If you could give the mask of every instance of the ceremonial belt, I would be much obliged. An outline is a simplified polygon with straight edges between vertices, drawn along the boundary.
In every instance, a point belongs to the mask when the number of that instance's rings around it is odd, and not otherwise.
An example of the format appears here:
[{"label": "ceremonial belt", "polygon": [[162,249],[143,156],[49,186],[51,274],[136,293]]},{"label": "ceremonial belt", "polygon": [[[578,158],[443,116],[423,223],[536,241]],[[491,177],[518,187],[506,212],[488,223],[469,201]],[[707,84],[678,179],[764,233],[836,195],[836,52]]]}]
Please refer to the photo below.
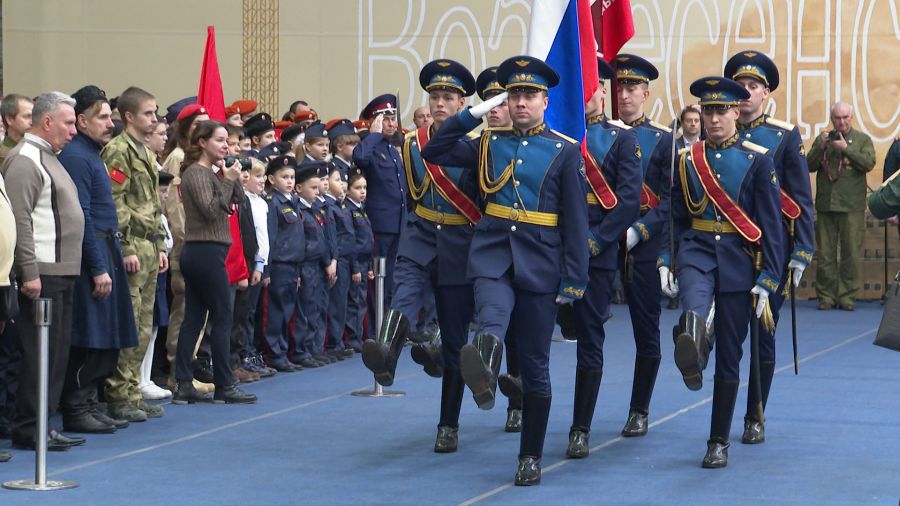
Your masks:
[{"label": "ceremonial belt", "polygon": [[691,147],[691,152],[694,170],[699,179],[705,193],[718,211],[722,213],[743,237],[750,242],[757,243],[761,240],[762,231],[750,218],[746,213],[731,197],[724,189],[707,161],[705,150],[706,141],[695,142]]},{"label": "ceremonial belt", "polygon": [[738,230],[729,222],[724,222],[713,220],[697,218],[692,218],[691,229],[705,232],[726,233],[738,233]]},{"label": "ceremonial belt", "polygon": [[590,187],[592,191],[588,196],[588,203],[592,203],[590,197],[595,197],[593,204],[601,205],[604,209],[608,211],[614,208],[618,202],[618,198],[611,188],[602,171],[600,166],[587,147],[585,142],[582,145],[582,153],[585,163],[585,174]]},{"label": "ceremonial belt", "polygon": [[415,207],[415,214],[429,221],[437,224],[456,225],[465,225],[469,224],[469,219],[460,214],[448,214],[435,211],[420,204]]},{"label": "ceremonial belt", "polygon": [[781,207],[782,213],[787,219],[795,220],[801,216],[801,209],[798,203],[781,188]]},{"label": "ceremonial belt", "polygon": [[601,202],[593,192],[589,192],[586,196],[586,200],[589,205],[601,205]]},{"label": "ceremonial belt", "polygon": [[[466,194],[460,190],[446,174],[441,166],[429,162],[422,158],[423,163],[435,186],[439,194],[450,203],[464,216],[473,224],[478,222],[481,218],[481,214],[478,208]],[[426,126],[416,130],[416,136],[420,152],[424,149],[429,139],[429,131],[430,127]]]},{"label": "ceremonial belt", "polygon": [[659,198],[650,188],[646,183],[642,183],[640,201],[640,210],[649,210],[654,208],[658,206],[660,202]]},{"label": "ceremonial belt", "polygon": [[493,203],[488,203],[485,210],[485,214],[496,217],[518,222],[526,223],[543,226],[554,227],[558,225],[558,215],[553,213],[547,213],[535,211],[527,211],[513,208]]}]

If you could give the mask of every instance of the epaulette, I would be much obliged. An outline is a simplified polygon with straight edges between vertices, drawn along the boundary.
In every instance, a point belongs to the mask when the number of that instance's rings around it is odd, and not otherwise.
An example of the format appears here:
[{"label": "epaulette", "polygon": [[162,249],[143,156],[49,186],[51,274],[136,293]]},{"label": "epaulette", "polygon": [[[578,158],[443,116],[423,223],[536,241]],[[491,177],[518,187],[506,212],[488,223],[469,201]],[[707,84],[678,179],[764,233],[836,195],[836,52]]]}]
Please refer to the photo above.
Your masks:
[{"label": "epaulette", "polygon": [[671,133],[672,129],[662,124],[656,122],[652,120],[648,121],[648,123],[652,126],[659,129],[664,131],[667,133]]},{"label": "epaulette", "polygon": [[691,146],[687,146],[678,150],[678,155],[681,155],[687,153],[691,150]]},{"label": "epaulette", "polygon": [[768,149],[759,145],[753,143],[745,140],[741,144],[751,150],[755,151],[759,153],[766,154],[768,151]]},{"label": "epaulette", "polygon": [[628,130],[632,128],[633,127],[629,126],[620,120],[618,119],[609,119],[608,123],[624,130]]},{"label": "epaulette", "polygon": [[549,131],[564,139],[573,144],[577,144],[579,142],[574,139],[553,129],[549,129]]},{"label": "epaulette", "polygon": [[788,131],[792,131],[795,127],[793,124],[770,117],[766,117],[765,123],[770,124]]},{"label": "epaulette", "polygon": [[404,138],[406,139],[410,139],[415,138],[417,131],[418,130],[413,130],[405,134]]}]

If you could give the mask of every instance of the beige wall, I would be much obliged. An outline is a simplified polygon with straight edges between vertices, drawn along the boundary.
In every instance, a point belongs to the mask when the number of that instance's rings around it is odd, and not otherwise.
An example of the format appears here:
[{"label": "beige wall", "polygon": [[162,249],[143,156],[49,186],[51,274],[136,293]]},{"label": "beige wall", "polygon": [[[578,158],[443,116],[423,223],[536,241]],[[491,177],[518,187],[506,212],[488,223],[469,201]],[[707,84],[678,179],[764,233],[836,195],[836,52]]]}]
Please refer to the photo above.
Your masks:
[{"label": "beige wall", "polygon": [[[880,179],[881,162],[890,140],[900,132],[900,71],[894,57],[900,47],[900,1],[774,0],[672,2],[661,0],[631,0],[638,35],[625,49],[649,58],[661,69],[661,78],[652,85],[651,117],[667,122],[682,105],[693,101],[686,88],[693,78],[720,72],[724,62],[734,51],[753,48],[773,55],[782,71],[782,86],[772,95],[771,113],[798,125],[807,140],[828,126],[828,105],[840,98],[851,102],[857,110],[857,126],[876,138],[880,162],[871,180]],[[343,0],[317,1],[280,1],[279,111],[271,111],[278,116],[294,98],[305,98],[326,118],[355,115],[374,94],[399,91],[406,125],[411,122],[412,110],[425,101],[417,82],[418,69],[430,59],[443,56],[458,59],[476,72],[524,49],[530,10],[530,0]],[[13,91],[32,95],[52,88],[70,92],[90,81],[115,94],[135,83],[155,93],[163,106],[196,91],[206,25],[217,26],[219,60],[227,101],[241,95],[242,2],[238,0],[118,0],[8,0],[3,3],[5,93]]]}]

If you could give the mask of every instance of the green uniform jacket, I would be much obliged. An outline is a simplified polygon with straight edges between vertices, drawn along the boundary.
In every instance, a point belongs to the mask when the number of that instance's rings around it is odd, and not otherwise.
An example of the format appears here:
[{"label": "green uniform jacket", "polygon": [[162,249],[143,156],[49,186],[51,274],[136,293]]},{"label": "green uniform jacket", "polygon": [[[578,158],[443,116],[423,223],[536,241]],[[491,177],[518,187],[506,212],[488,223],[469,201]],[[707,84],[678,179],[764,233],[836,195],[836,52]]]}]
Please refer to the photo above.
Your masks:
[{"label": "green uniform jacket", "polygon": [[[827,149],[821,137],[817,137],[807,155],[807,161],[810,172],[818,172],[816,179],[816,187],[815,210],[821,212],[847,212],[864,211],[866,199],[866,174],[875,167],[875,152],[873,143],[870,137],[864,133],[851,129],[844,137],[848,144],[847,149],[842,153],[835,150]],[[838,159],[843,157],[844,171],[833,183],[827,178],[827,169],[822,162],[826,156],[830,164],[836,164]]]},{"label": "green uniform jacket", "polygon": [[136,144],[126,132],[122,132],[104,147],[101,154],[110,175],[113,199],[116,206],[119,223],[119,229],[122,234],[121,244],[124,256],[134,255],[138,254],[133,242],[134,237],[138,237],[150,240],[156,244],[157,251],[166,253],[161,217],[161,207],[158,192],[158,174],[155,155],[143,145]]},{"label": "green uniform jacket", "polygon": [[879,219],[885,219],[900,214],[900,177],[897,177],[900,167],[900,140],[895,140],[891,146],[885,160],[884,171],[885,182],[868,197],[868,203],[869,209],[873,216]]}]

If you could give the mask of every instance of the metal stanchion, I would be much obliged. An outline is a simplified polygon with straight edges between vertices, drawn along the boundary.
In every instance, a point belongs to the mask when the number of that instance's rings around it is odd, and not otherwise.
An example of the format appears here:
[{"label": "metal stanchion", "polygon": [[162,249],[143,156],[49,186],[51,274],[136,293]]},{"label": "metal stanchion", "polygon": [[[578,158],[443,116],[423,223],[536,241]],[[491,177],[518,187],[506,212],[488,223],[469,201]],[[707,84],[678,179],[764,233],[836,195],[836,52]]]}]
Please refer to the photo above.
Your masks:
[{"label": "metal stanchion", "polygon": [[[384,305],[384,282],[386,267],[386,259],[383,257],[375,257],[375,301],[376,323],[376,335],[380,334],[383,323]],[[398,391],[387,391],[376,381],[372,390],[360,390],[352,392],[352,395],[364,397],[397,397],[404,396],[406,392]]]},{"label": "metal stanchion", "polygon": [[34,323],[38,331],[39,348],[38,353],[39,374],[38,383],[38,410],[36,424],[35,469],[35,480],[16,480],[3,483],[3,488],[22,490],[55,490],[79,487],[78,482],[66,480],[47,480],[48,416],[49,362],[49,330],[51,319],[52,299],[41,298],[34,301]]}]

